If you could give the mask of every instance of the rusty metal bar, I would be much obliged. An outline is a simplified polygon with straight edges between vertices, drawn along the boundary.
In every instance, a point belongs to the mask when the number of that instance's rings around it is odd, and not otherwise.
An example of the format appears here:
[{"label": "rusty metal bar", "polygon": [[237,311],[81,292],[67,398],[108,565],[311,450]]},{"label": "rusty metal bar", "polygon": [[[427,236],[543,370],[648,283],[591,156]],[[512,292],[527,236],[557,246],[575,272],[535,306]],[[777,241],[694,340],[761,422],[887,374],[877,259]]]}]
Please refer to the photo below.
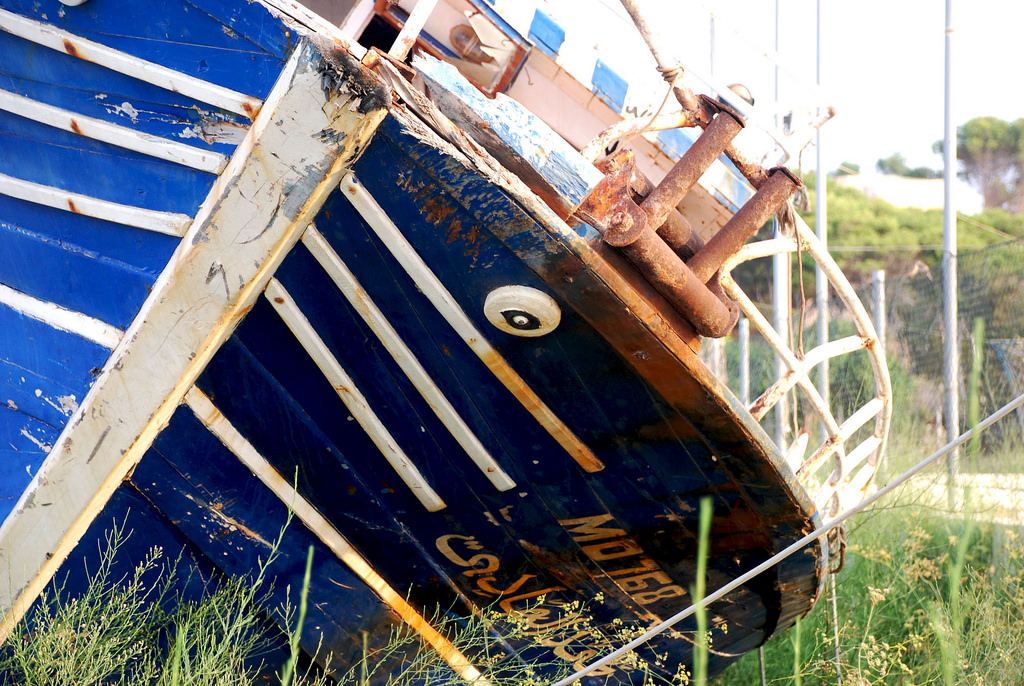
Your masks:
[{"label": "rusty metal bar", "polygon": [[691,323],[700,335],[717,338],[727,335],[738,317],[738,310],[733,311],[701,281],[697,279],[687,266],[657,234],[648,228],[633,242],[618,249],[635,265],[654,287],[671,302],[677,311]]},{"label": "rusty metal bar", "polygon": [[654,190],[646,198],[640,206],[648,213],[652,226],[661,226],[674,208],[679,204],[713,162],[721,156],[727,146],[743,128],[743,121],[723,109],[710,123],[689,149],[683,154]]},{"label": "rusty metal bar", "polygon": [[704,245],[704,240],[692,228],[688,221],[679,212],[673,211],[668,216],[663,224],[656,229],[656,233],[665,241],[682,260],[686,261],[692,258]]},{"label": "rusty metal bar", "polygon": [[784,168],[776,168],[771,171],[767,181],[748,202],[743,205],[727,222],[688,263],[695,276],[703,282],[707,282],[730,256],[740,249],[775,212],[778,208],[801,184],[798,178]]},{"label": "rusty metal bar", "polygon": [[[698,233],[694,231],[686,218],[676,209],[672,208],[662,224],[656,227],[656,231],[685,263],[704,246],[704,241]],[[638,169],[634,167],[630,182],[630,190],[635,201],[640,204],[654,191],[654,184]],[[604,164],[614,164],[618,163],[617,157],[630,151],[622,151],[615,156],[606,160]]]},{"label": "rusty metal bar", "polygon": [[[634,202],[629,189],[634,180],[635,160],[631,151],[625,151],[598,165],[607,175],[579,206],[575,214],[600,230],[605,242],[617,248],[702,336],[720,337],[728,333],[738,317],[738,309],[729,305],[693,274],[673,248],[651,228],[647,213]],[[685,249],[689,236],[683,235],[683,224],[674,224],[670,227],[677,232],[671,236]]]}]

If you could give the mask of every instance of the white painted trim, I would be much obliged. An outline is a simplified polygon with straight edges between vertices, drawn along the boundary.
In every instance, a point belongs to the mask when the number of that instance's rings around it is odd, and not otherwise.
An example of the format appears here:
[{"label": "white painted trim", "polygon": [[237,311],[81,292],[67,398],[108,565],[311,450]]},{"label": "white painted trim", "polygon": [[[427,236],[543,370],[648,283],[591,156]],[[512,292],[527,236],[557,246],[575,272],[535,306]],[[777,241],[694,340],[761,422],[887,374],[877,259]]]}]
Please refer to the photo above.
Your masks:
[{"label": "white painted trim", "polygon": [[515,481],[507,475],[437,386],[418,360],[360,284],[354,275],[316,228],[311,225],[303,236],[303,243],[328,274],[348,301],[371,329],[444,425],[480,470],[500,492],[516,487]]},{"label": "white painted trim", "polygon": [[414,630],[464,679],[483,686],[480,671],[447,639],[442,635],[394,589],[323,515],[286,480],[274,468],[224,416],[206,395],[196,388],[192,388],[185,396],[185,402],[201,422],[270,490],[359,578],[368,586],[405,622]]},{"label": "white painted trim", "polygon": [[[360,79],[359,97],[352,89],[327,101],[321,74],[332,66],[304,40],[297,47],[260,113],[217,181],[143,306],[31,482],[0,528],[0,565],[9,580],[0,585],[0,641],[4,640],[66,559],[117,488],[144,455],[213,356],[256,301],[272,275],[385,118],[389,93],[345,53],[332,52],[331,60],[344,62],[342,69]],[[364,106],[371,102],[380,103],[374,110]]]},{"label": "white painted trim", "polygon": [[177,92],[205,103],[253,119],[263,103],[258,99],[208,82],[81,37],[53,26],[24,17],[0,8],[0,29],[45,47],[83,59],[173,92]]},{"label": "white painted trim", "polygon": [[56,209],[172,236],[181,237],[193,219],[187,215],[146,209],[125,205],[70,192],[57,188],[43,185],[0,174],[0,194]]},{"label": "white painted trim", "polygon": [[493,347],[475,326],[438,278],[431,270],[372,196],[357,180],[353,174],[347,173],[341,184],[344,195],[372,229],[438,311],[497,378],[585,471],[592,472],[599,471],[605,467],[586,445],[567,427]]},{"label": "white painted trim", "polygon": [[445,503],[424,478],[410,458],[402,450],[386,427],[370,406],[367,400],[304,315],[291,296],[279,281],[271,278],[264,295],[330,383],[355,420],[368,435],[401,479],[428,511],[434,512],[445,508]]},{"label": "white painted trim", "polygon": [[0,283],[0,303],[23,315],[41,322],[49,326],[78,336],[111,350],[119,343],[123,334],[118,328],[79,312],[66,309],[54,303],[38,299],[4,285]]},{"label": "white painted trim", "polygon": [[398,60],[404,60],[415,43],[426,22],[437,3],[437,0],[417,0],[416,4],[406,20],[399,34],[388,52],[390,56]]},{"label": "white painted trim", "polygon": [[218,175],[227,164],[227,157],[219,153],[200,149],[177,141],[140,133],[132,129],[98,119],[86,116],[4,90],[0,90],[0,109],[46,125],[143,154]]}]

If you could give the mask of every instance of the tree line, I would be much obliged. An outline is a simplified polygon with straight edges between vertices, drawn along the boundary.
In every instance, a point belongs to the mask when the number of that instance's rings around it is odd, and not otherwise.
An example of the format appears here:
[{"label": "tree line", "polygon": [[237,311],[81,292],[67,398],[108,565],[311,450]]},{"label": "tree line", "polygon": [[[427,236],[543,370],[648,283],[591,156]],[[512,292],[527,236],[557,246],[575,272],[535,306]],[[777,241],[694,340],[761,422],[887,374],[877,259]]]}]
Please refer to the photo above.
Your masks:
[{"label": "tree line", "polygon": [[[1015,214],[1024,214],[1024,118],[1009,122],[990,115],[969,120],[957,129],[957,159],[960,167],[959,176],[969,182],[981,193],[985,209],[1002,209]],[[942,178],[942,171],[926,167],[910,167],[901,153],[877,160],[876,168],[880,173],[915,178]],[[934,152],[942,154],[944,142],[938,141],[933,146]],[[845,163],[839,168],[854,166]]]}]

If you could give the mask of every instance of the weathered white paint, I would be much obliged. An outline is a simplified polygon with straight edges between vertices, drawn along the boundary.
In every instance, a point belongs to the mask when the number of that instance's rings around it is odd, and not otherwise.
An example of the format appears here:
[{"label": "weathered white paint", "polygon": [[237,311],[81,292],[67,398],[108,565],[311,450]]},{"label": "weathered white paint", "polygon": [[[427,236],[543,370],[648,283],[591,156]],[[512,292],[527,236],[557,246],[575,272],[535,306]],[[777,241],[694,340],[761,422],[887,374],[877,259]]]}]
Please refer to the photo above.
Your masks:
[{"label": "weathered white paint", "polygon": [[463,678],[483,686],[486,682],[477,680],[481,675],[464,654],[442,635],[393,588],[384,579],[329,521],[285,479],[273,467],[252,445],[220,412],[208,397],[195,387],[185,395],[185,402],[203,424],[266,486],[354,573],[368,586],[405,622],[414,630]]},{"label": "weathered white paint", "polygon": [[[347,78],[361,79],[360,89],[382,108],[359,113],[360,97],[346,91],[328,98],[321,84],[328,65],[308,44],[299,44],[248,134],[222,173],[146,302],[65,428],[36,476],[0,529],[0,565],[9,580],[0,586],[0,605],[5,615],[0,630],[1,641],[52,577],[114,491],[150,447],[202,370],[265,288],[266,283],[384,117],[388,98],[353,61],[346,65]],[[332,60],[350,60],[346,55],[333,54]]]},{"label": "weathered white paint", "polygon": [[82,115],[0,89],[0,109],[60,129],[126,149],[214,174],[220,173],[227,164],[226,156],[160,137],[140,133],[132,129]]},{"label": "weathered white paint", "polygon": [[214,106],[252,119],[263,104],[259,99],[202,80],[76,35],[53,26],[21,16],[0,8],[0,29],[53,50],[66,53],[171,91],[179,93]]},{"label": "weathered white paint", "polygon": [[54,303],[38,299],[0,283],[0,303],[19,313],[37,320],[57,329],[79,336],[111,350],[121,341],[122,332],[115,327],[104,322],[81,313],[63,308]]},{"label": "weathered white paint", "polygon": [[439,511],[445,507],[445,503],[433,489],[397,443],[387,428],[369,405],[368,401],[306,318],[285,288],[275,279],[271,279],[265,293],[266,297],[330,383],[355,420],[365,431],[401,479],[428,511]]},{"label": "weathered white paint", "polygon": [[403,26],[398,36],[389,50],[388,54],[398,60],[404,60],[415,43],[429,16],[437,3],[437,0],[418,0]]},{"label": "weathered white paint", "polygon": [[112,202],[66,191],[55,187],[47,186],[0,174],[0,194],[57,209],[146,230],[173,236],[181,237],[193,219],[187,215],[146,209]]},{"label": "weathered white paint", "polygon": [[475,326],[438,278],[430,269],[369,192],[349,173],[344,178],[341,185],[344,194],[434,306],[496,377],[570,455],[582,467],[589,472],[600,471],[604,466],[586,445],[567,427],[493,347]]},{"label": "weathered white paint", "polygon": [[371,329],[437,416],[476,465],[500,492],[515,487],[515,482],[506,474],[451,404],[387,319],[359,283],[355,276],[314,226],[310,226],[303,237],[303,243],[328,274],[348,301]]}]

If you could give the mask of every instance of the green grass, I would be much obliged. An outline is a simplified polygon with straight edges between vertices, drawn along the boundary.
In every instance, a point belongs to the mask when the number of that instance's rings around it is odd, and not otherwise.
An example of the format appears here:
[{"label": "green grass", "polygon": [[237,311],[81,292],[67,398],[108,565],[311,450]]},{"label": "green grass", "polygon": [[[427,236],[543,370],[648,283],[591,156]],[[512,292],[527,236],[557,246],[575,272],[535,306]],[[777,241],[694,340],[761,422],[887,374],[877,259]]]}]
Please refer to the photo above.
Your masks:
[{"label": "green grass", "polygon": [[[841,683],[859,686],[870,684],[1024,684],[1024,542],[1012,530],[995,528],[969,516],[958,519],[929,507],[896,503],[864,514],[850,530],[845,566],[837,578]],[[790,634],[770,642],[765,648],[767,683],[837,683],[829,599],[826,595],[801,623],[799,644]],[[718,684],[759,684],[757,656],[751,653],[725,671]],[[996,551],[994,539],[1003,538]]]}]

